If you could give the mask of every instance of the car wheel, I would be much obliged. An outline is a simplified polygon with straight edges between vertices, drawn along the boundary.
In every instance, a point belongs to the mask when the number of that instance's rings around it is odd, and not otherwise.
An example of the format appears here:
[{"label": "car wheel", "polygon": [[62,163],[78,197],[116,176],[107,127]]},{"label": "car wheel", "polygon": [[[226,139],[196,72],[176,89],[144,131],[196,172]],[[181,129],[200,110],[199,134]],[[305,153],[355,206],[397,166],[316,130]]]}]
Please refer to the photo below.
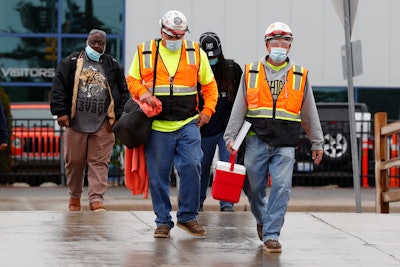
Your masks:
[{"label": "car wheel", "polygon": [[343,160],[347,158],[349,154],[350,149],[350,145],[349,140],[346,136],[341,133],[331,134],[333,133],[329,133],[324,135],[324,143],[323,148],[324,152],[324,156],[327,159],[332,161]]}]

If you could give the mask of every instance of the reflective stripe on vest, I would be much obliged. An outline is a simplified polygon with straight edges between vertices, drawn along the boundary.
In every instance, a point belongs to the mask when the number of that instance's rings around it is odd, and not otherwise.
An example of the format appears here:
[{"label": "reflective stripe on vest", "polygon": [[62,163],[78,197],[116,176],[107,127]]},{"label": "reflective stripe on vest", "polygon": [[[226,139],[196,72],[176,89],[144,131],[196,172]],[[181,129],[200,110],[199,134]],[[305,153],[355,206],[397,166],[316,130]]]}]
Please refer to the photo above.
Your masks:
[{"label": "reflective stripe on vest", "polygon": [[[174,86],[174,92],[173,90],[174,95],[190,95],[197,94],[197,86],[193,87],[188,87]],[[155,95],[162,96],[170,95],[170,86],[165,86],[161,85],[155,87]]]},{"label": "reflective stripe on vest", "polygon": [[248,82],[247,87],[248,88],[256,88],[258,85],[258,76],[261,65],[261,63],[257,62],[260,64],[254,63],[250,63],[249,74]]},{"label": "reflective stripe on vest", "polygon": [[197,64],[196,59],[194,43],[195,42],[191,41],[184,40],[185,45],[186,49],[186,53],[187,63],[189,65],[195,65]]},{"label": "reflective stripe on vest", "polygon": [[[247,115],[245,116],[256,118],[273,118],[273,109],[271,108],[260,108],[258,109],[254,109],[248,110]],[[277,119],[293,121],[301,121],[300,116],[301,115],[293,113],[283,110],[276,110],[275,114],[275,118]]]},{"label": "reflective stripe on vest", "polygon": [[154,61],[153,56],[152,49],[154,46],[154,40],[152,40],[144,43],[143,52],[143,57],[144,67],[145,69],[149,68],[153,68],[153,63]]},{"label": "reflective stripe on vest", "polygon": [[303,74],[305,71],[304,67],[298,65],[294,65],[292,68],[293,72],[293,88],[291,89],[299,91],[301,87],[299,87],[303,84],[305,84],[305,78]]}]

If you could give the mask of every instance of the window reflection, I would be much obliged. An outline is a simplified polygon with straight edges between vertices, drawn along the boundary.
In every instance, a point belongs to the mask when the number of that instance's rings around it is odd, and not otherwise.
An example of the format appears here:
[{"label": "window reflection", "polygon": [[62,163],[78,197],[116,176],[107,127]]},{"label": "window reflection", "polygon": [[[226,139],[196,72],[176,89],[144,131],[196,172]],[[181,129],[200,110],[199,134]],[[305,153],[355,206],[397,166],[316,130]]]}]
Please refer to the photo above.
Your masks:
[{"label": "window reflection", "polygon": [[4,90],[12,102],[27,102],[25,101],[34,102],[48,102],[50,98],[50,85],[48,86],[34,86],[36,87],[21,86],[3,87]]},{"label": "window reflection", "polygon": [[0,3],[0,33],[57,33],[58,27],[58,6],[60,3],[62,9],[61,20],[62,33],[88,33],[91,28],[100,28],[104,30],[109,34],[122,34],[123,24],[123,0],[57,0],[30,0],[10,1],[2,0]]},{"label": "window reflection", "polygon": [[108,34],[122,34],[123,17],[122,14],[122,0],[115,1],[103,0],[90,1],[86,0],[62,0],[62,29],[63,33],[87,33],[94,28],[98,28],[103,30]]},{"label": "window reflection", "polygon": [[[74,51],[80,51],[84,49],[86,45],[86,35],[85,38],[78,38],[68,37],[62,39],[62,45],[63,49],[62,54],[62,58],[66,57]],[[110,54],[111,55],[118,61],[122,64],[122,38],[113,38],[107,37],[106,50],[105,52]]]},{"label": "window reflection", "polygon": [[19,12],[21,20],[23,26],[31,32],[38,33],[55,33],[57,29],[57,1],[20,1],[16,3],[16,10]]},{"label": "window reflection", "polygon": [[[46,38],[12,37],[2,37],[2,44],[0,47],[0,71],[2,79],[2,82],[50,82],[54,76],[54,71],[57,61],[57,39]],[[55,58],[50,57],[55,54]]]},{"label": "window reflection", "polygon": [[315,96],[316,102],[347,102],[347,88],[345,87],[325,87],[313,86],[314,98]]},{"label": "window reflection", "polygon": [[55,33],[57,29],[57,7],[58,1],[29,0],[13,1],[0,1],[0,12],[1,16],[0,21],[0,33]]},{"label": "window reflection", "polygon": [[11,101],[40,101],[47,100],[52,80],[54,76],[57,63],[74,51],[80,51],[84,49],[88,32],[93,28],[103,29],[107,34],[106,53],[109,53],[123,65],[123,29],[124,22],[123,9],[125,0],[20,0],[16,1],[0,0],[0,81],[1,85],[9,96]]}]

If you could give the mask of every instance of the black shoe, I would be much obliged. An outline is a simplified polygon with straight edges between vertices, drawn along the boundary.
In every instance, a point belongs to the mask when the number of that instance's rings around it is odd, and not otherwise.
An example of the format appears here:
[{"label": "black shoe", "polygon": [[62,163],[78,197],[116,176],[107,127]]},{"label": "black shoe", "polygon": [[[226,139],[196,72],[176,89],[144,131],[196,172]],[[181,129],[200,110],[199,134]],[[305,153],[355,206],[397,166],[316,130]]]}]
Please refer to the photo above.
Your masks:
[{"label": "black shoe", "polygon": [[220,211],[225,212],[234,212],[235,211],[233,207],[234,206],[224,206],[226,207],[221,207]]}]

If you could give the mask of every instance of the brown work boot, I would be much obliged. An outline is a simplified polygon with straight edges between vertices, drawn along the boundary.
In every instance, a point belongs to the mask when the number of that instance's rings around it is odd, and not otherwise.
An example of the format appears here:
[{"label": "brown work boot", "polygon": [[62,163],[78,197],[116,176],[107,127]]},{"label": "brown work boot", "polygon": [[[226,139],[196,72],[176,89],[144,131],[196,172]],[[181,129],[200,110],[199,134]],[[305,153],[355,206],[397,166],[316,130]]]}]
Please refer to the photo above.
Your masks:
[{"label": "brown work boot", "polygon": [[261,225],[257,224],[257,230],[258,236],[260,240],[261,242],[263,238],[263,225]]},{"label": "brown work boot", "polygon": [[279,240],[273,240],[269,239],[265,242],[264,243],[264,249],[269,253],[280,253],[282,252],[281,245],[278,241]]},{"label": "brown work boot", "polygon": [[154,237],[157,238],[169,238],[170,236],[170,230],[171,228],[167,225],[158,225],[154,233]]},{"label": "brown work boot", "polygon": [[93,201],[95,202],[90,203],[90,210],[93,211],[97,212],[98,211],[106,211],[106,210],[102,202],[98,201]]},{"label": "brown work boot", "polygon": [[81,211],[80,199],[78,198],[74,198],[70,197],[69,206],[69,210],[72,211]]},{"label": "brown work boot", "polygon": [[204,228],[195,220],[191,221],[185,222],[177,222],[177,226],[182,229],[186,231],[190,234],[194,236],[206,236],[207,234]]}]

